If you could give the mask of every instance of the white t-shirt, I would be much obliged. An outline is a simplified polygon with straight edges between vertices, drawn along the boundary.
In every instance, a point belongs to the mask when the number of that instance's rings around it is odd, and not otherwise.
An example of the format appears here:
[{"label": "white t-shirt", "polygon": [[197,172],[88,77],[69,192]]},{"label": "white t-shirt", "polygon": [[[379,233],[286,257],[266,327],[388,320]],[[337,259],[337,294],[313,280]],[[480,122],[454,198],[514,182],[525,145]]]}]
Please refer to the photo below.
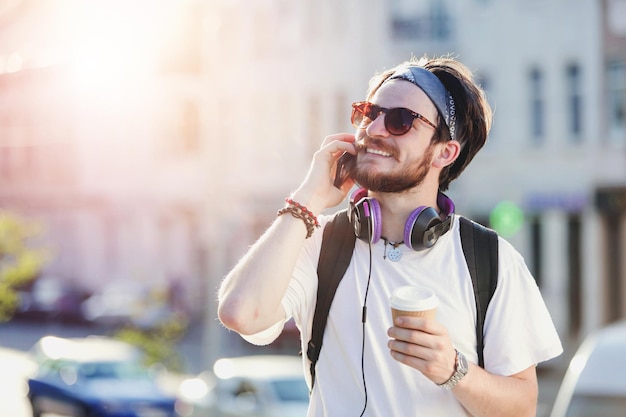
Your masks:
[{"label": "white t-shirt", "polygon": [[[367,302],[367,318],[365,326],[365,344],[363,360],[368,398],[365,416],[467,416],[466,412],[450,391],[443,390],[414,369],[395,361],[389,353],[387,330],[393,325],[388,300],[393,289],[405,285],[417,285],[433,289],[440,301],[436,319],[446,326],[455,348],[464,354],[470,362],[477,363],[475,326],[476,310],[472,283],[461,246],[458,217],[455,217],[451,230],[442,236],[431,250],[415,251],[401,244],[402,257],[399,263],[384,259],[385,243],[381,240],[371,246],[371,276]],[[535,282],[519,253],[505,239],[499,238],[499,276],[497,288],[488,308],[484,330],[484,351],[485,369],[494,374],[511,375],[559,355],[562,351],[560,340]],[[308,417],[359,416],[364,405],[365,398],[361,364],[363,335],[361,318],[370,264],[370,248],[367,242],[357,239],[351,262],[337,290],[329,315],[316,371],[316,379]],[[310,337],[317,290],[317,266],[323,233],[319,229],[305,244],[301,252],[290,284],[282,302],[287,319],[293,317],[301,332],[302,351],[306,352]],[[282,331],[284,321],[259,334],[244,338],[252,343],[267,344],[274,340]],[[309,360],[303,354],[305,376],[310,387]],[[324,225],[330,218],[322,215],[319,220]]]}]

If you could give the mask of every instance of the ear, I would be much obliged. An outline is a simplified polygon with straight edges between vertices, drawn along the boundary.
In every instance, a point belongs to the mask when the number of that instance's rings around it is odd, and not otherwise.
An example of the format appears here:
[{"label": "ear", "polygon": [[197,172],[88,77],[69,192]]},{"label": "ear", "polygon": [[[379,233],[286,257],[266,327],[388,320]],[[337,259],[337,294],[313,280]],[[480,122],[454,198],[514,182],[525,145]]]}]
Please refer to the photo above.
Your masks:
[{"label": "ear", "polygon": [[452,164],[457,158],[459,156],[461,147],[459,142],[455,140],[450,140],[446,142],[441,144],[438,151],[435,155],[433,161],[433,166],[439,168],[443,168]]}]

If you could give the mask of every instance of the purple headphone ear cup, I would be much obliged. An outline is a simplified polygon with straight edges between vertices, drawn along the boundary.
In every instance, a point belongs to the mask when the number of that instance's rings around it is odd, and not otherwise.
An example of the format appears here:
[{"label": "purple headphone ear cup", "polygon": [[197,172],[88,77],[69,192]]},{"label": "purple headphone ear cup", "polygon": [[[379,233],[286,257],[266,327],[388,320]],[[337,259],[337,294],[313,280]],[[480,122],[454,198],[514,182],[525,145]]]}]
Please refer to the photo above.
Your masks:
[{"label": "purple headphone ear cup", "polygon": [[439,236],[431,232],[427,233],[430,229],[438,224],[443,223],[438,213],[434,208],[422,206],[412,212],[406,222],[404,232],[404,241],[407,246],[415,250],[422,250],[432,247],[436,242]]},{"label": "purple headphone ear cup", "polygon": [[358,238],[375,243],[381,238],[382,228],[382,219],[380,205],[376,199],[367,197],[368,191],[363,188],[359,188],[351,194],[350,203],[349,217],[354,229],[355,234]]},{"label": "purple headphone ear cup", "polygon": [[350,197],[351,202],[358,203],[362,198],[367,197],[368,191],[364,188],[357,188],[357,189],[353,191]]},{"label": "purple headphone ear cup", "polygon": [[371,240],[372,243],[376,243],[381,237],[382,231],[382,218],[380,206],[379,202],[375,199],[371,198],[367,198],[370,206],[370,221],[372,233]]},{"label": "purple headphone ear cup", "polygon": [[363,188],[359,188],[354,190],[350,196],[349,203],[349,207],[348,216],[350,220],[353,224],[356,231],[356,224],[354,223],[358,221],[357,210],[357,205],[363,198],[367,196],[367,190]]},{"label": "purple headphone ear cup", "polygon": [[437,198],[437,204],[440,209],[443,212],[441,213],[447,217],[448,217],[455,212],[455,206],[452,200],[443,193],[439,191]]},{"label": "purple headphone ear cup", "polygon": [[420,206],[410,213],[405,224],[404,231],[404,244],[410,248],[414,249],[411,242],[413,230],[417,219],[420,214],[427,206]]},{"label": "purple headphone ear cup", "polygon": [[377,200],[365,197],[360,200],[353,205],[351,222],[356,236],[361,239],[375,244],[381,237],[382,224],[380,206]]}]

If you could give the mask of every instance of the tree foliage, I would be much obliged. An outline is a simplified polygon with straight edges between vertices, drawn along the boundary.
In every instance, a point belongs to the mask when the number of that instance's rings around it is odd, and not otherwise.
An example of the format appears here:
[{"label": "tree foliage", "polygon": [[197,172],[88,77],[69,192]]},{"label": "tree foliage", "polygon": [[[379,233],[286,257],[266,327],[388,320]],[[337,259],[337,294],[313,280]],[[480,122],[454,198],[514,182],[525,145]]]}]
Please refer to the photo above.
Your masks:
[{"label": "tree foliage", "polygon": [[169,370],[179,372],[183,370],[183,366],[182,359],[176,350],[176,345],[184,336],[188,328],[188,322],[186,318],[174,315],[170,318],[149,329],[144,329],[136,327],[126,327],[120,330],[115,334],[115,338],[136,346],[144,352],[147,366],[160,364]]},{"label": "tree foliage", "polygon": [[25,285],[36,277],[49,258],[49,254],[46,250],[35,247],[35,242],[42,232],[42,227],[37,223],[0,209],[0,322],[9,320],[15,312],[19,302],[16,290]]}]

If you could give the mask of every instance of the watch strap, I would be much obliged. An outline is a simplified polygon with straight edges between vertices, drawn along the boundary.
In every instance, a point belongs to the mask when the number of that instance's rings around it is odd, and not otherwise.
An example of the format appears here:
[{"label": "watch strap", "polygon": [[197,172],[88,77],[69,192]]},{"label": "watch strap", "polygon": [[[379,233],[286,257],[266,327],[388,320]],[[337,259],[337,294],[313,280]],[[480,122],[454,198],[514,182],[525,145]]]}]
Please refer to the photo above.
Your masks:
[{"label": "watch strap", "polygon": [[466,375],[468,370],[467,363],[466,359],[462,353],[455,349],[456,354],[455,359],[455,369],[452,375],[448,380],[441,384],[436,384],[445,390],[449,390],[456,386],[461,379]]}]

